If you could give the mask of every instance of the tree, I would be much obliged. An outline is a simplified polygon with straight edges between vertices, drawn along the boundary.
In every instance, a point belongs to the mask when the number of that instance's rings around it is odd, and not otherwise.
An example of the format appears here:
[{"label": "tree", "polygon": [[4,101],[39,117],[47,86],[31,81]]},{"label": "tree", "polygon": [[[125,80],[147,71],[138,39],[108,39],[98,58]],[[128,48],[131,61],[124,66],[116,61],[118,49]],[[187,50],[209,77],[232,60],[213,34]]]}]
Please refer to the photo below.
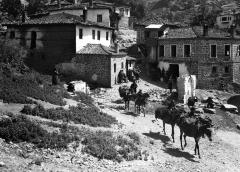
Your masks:
[{"label": "tree", "polygon": [[193,17],[191,21],[191,25],[202,25],[207,24],[209,26],[214,26],[216,19],[217,16],[220,11],[220,5],[218,1],[214,0],[199,0],[199,1],[195,7],[193,11]]},{"label": "tree", "polygon": [[30,15],[36,14],[36,13],[44,11],[45,7],[45,2],[46,4],[47,0],[27,0],[29,4],[26,9],[27,10],[27,14]]},{"label": "tree", "polygon": [[2,0],[2,5],[1,3],[2,9],[1,8],[2,12],[7,12],[7,13],[10,18],[17,19],[22,12],[23,8],[23,7],[20,0]]}]

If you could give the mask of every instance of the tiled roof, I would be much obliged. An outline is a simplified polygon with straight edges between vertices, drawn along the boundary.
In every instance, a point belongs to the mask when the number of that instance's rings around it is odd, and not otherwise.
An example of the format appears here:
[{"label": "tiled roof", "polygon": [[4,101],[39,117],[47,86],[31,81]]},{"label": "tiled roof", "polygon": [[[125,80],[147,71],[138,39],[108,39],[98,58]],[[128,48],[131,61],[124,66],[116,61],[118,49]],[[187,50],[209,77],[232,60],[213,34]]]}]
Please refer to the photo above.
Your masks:
[{"label": "tiled roof", "polygon": [[120,55],[124,53],[121,53],[117,54],[114,49],[110,48],[100,44],[87,44],[87,45],[82,48],[82,49],[77,52],[77,54],[88,54],[103,55]]},{"label": "tiled roof", "polygon": [[[46,5],[50,6],[54,6],[58,5],[58,1],[56,0],[55,1],[47,3]],[[65,0],[60,0],[60,4],[63,5],[70,5],[71,3]]]},{"label": "tiled roof", "polygon": [[[173,38],[192,38],[203,37],[203,27],[201,26],[196,26],[194,27],[189,27],[173,29],[169,29],[167,33],[167,34],[160,38],[160,39]],[[204,37],[213,38],[229,38],[230,36],[230,34],[226,32],[216,29],[212,28],[208,28],[208,35]]]},{"label": "tiled roof", "polygon": [[97,23],[89,21],[84,22],[82,18],[78,16],[65,13],[58,13],[60,14],[56,14],[44,16],[40,18],[30,19],[32,20],[27,20],[24,22],[12,22],[2,24],[4,25],[42,25],[59,24],[78,24],[86,26],[91,26],[100,27],[104,28],[113,29],[113,28],[106,26],[102,24]]}]

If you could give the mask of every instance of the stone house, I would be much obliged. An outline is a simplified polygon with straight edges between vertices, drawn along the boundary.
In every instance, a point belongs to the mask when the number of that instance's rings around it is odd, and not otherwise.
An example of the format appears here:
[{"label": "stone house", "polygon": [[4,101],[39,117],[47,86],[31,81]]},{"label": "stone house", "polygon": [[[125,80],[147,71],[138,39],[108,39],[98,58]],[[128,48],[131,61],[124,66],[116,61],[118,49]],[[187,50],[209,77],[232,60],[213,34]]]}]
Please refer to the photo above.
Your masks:
[{"label": "stone house", "polygon": [[187,75],[196,75],[197,79],[197,87],[202,88],[219,88],[220,84],[225,83],[240,83],[240,39],[235,37],[235,34],[231,34],[214,29],[210,29],[207,27],[194,27],[189,27],[173,29],[169,29],[164,35],[158,38],[150,38],[145,41],[148,51],[148,57],[147,59],[150,71],[152,65],[158,66],[158,73],[160,73],[160,78],[164,74],[167,78],[171,76],[176,79],[177,77]]},{"label": "stone house", "polygon": [[7,26],[7,31],[6,38],[17,40],[22,45],[30,49],[32,57],[29,61],[32,66],[37,70],[47,72],[47,73],[52,72],[54,66],[59,63],[70,61],[75,54],[86,45],[89,43],[94,44],[101,44],[108,47],[111,45],[112,39],[112,28],[98,23],[88,21],[84,18],[79,17],[74,15],[63,13],[49,15],[43,17],[25,21],[26,22],[16,22],[6,23],[2,25]]},{"label": "stone house", "polygon": [[93,83],[106,87],[110,87],[117,83],[118,81],[118,75],[121,69],[122,70],[126,73],[126,54],[124,53],[119,53],[119,51],[118,47],[115,47],[115,49],[104,46],[100,44],[88,44],[83,48],[77,52],[76,56],[73,60],[76,67],[79,71],[77,72],[79,76],[79,77],[86,78],[88,82]]},{"label": "stone house", "polygon": [[145,44],[146,39],[152,38],[156,38],[162,36],[166,28],[175,28],[179,27],[177,23],[169,23],[163,20],[161,17],[157,16],[148,16],[146,17],[140,21],[136,23],[135,22],[134,28],[137,32],[137,43],[138,45]]},{"label": "stone house", "polygon": [[83,2],[75,0],[74,3],[62,6],[61,4],[64,2],[59,1],[59,5],[57,7],[54,2],[54,6],[49,6],[48,10],[51,16],[51,14],[53,14],[62,13],[62,12],[78,16],[81,16],[86,15],[87,20],[90,21],[95,22],[106,25],[106,26],[110,26],[114,25],[111,22],[110,16],[114,13],[118,14],[120,17],[118,24],[119,29],[120,28],[128,28],[129,26],[130,11],[130,7],[121,5],[121,6],[117,5],[114,3],[109,3],[101,1],[97,1],[89,0],[85,2]]},{"label": "stone house", "polygon": [[216,25],[221,29],[228,29],[233,25],[240,25],[240,8],[238,3],[237,2],[234,2],[224,5],[221,7],[222,11],[217,17],[216,20]]}]

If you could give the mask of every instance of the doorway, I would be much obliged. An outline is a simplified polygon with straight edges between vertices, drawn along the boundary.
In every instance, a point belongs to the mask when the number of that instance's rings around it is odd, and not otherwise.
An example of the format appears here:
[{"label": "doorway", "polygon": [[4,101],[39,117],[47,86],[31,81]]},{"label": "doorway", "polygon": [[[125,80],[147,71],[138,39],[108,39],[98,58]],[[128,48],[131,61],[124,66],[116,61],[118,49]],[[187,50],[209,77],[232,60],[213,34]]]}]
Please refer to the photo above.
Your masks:
[{"label": "doorway", "polygon": [[177,64],[170,64],[169,69],[169,75],[172,76],[173,80],[176,81],[179,76],[179,65]]}]

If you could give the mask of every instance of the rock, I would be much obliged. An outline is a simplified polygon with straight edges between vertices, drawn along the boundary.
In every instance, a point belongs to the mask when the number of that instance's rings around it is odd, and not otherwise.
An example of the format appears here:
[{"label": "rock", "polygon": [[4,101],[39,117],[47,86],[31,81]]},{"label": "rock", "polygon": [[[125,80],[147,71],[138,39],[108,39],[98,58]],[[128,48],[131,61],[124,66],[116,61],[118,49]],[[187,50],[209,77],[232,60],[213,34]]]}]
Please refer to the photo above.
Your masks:
[{"label": "rock", "polygon": [[240,131],[240,124],[237,124],[237,129],[239,129]]},{"label": "rock", "polygon": [[237,113],[238,113],[238,108],[236,106],[229,104],[223,104],[221,107],[222,109],[230,112]]},{"label": "rock", "polygon": [[196,108],[195,112],[198,113],[203,114],[204,112],[203,108]]},{"label": "rock", "polygon": [[205,113],[216,114],[216,110],[215,109],[207,108],[203,108],[203,110]]},{"label": "rock", "polygon": [[7,165],[3,162],[0,162],[0,167],[5,167]]}]

